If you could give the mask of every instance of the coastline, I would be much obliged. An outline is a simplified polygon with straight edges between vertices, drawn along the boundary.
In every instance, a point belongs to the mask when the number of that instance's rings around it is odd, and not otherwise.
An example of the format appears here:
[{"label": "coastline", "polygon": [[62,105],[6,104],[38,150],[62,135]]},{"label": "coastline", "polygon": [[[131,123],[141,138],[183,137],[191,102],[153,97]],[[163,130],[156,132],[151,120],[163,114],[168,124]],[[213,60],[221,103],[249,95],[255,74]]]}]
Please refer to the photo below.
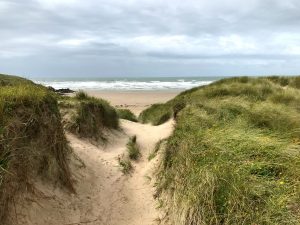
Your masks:
[{"label": "coastline", "polygon": [[140,112],[141,112],[148,107],[153,104],[160,103],[164,103],[170,100],[183,91],[184,90],[157,90],[153,91],[141,90],[126,91],[106,90],[83,90],[91,96],[104,99],[110,102],[114,107],[119,108],[123,108],[131,110],[134,114],[138,116]]}]

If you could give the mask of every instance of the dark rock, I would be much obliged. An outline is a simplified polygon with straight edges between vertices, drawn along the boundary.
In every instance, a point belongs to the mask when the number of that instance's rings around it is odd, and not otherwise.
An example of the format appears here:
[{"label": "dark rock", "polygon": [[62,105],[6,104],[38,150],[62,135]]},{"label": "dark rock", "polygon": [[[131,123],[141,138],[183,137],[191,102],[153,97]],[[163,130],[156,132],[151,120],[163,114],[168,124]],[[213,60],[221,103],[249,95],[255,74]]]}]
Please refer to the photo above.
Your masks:
[{"label": "dark rock", "polygon": [[76,92],[68,88],[56,89],[50,86],[48,86],[48,88],[49,90],[57,93],[62,95],[72,93]]},{"label": "dark rock", "polygon": [[56,92],[56,91],[53,87],[49,86],[47,87],[49,91]]},{"label": "dark rock", "polygon": [[62,89],[58,89],[55,91],[61,94],[75,93],[73,92],[76,92],[68,88],[64,88]]}]

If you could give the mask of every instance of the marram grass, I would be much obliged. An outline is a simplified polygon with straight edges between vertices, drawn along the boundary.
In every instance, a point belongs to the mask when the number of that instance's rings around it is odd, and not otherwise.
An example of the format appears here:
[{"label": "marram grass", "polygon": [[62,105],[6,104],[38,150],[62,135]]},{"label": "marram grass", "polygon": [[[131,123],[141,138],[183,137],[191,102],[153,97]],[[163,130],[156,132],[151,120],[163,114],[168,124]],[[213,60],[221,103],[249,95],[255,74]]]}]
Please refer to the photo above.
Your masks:
[{"label": "marram grass", "polygon": [[29,81],[21,78],[9,76],[0,75],[0,221],[5,224],[8,217],[13,200],[17,200],[18,193],[24,191],[29,191],[34,189],[34,180],[38,176],[47,182],[59,183],[74,192],[67,160],[70,149],[67,144],[64,134],[55,94],[50,92],[44,86],[36,85]]},{"label": "marram grass", "polygon": [[127,148],[128,155],[131,160],[137,160],[139,159],[141,155],[139,146],[137,142],[137,138],[138,137],[134,136],[130,138],[126,146]]},{"label": "marram grass", "polygon": [[164,123],[170,119],[171,117],[171,109],[167,106],[169,105],[159,104],[153,104],[151,107],[143,111],[139,116],[139,120],[143,123],[152,123],[152,125],[159,125]]},{"label": "marram grass", "polygon": [[67,113],[74,112],[70,115],[67,115],[69,121],[67,122],[66,127],[67,129],[81,137],[94,139],[97,141],[100,139],[105,139],[103,133],[105,129],[119,129],[119,118],[116,109],[110,105],[107,101],[88,96],[85,92],[79,91],[74,98],[67,97],[60,99],[60,104],[62,111],[66,111]]},{"label": "marram grass", "polygon": [[142,120],[156,123],[166,112],[174,115],[174,109],[176,105],[182,105],[181,109],[176,111],[176,126],[174,132],[168,140],[158,174],[157,187],[160,198],[164,200],[165,206],[168,210],[168,217],[172,225],[244,224],[251,225],[300,224],[300,84],[300,77],[287,77],[251,78],[243,77],[222,80],[207,86],[186,91],[167,103],[158,107],[152,107],[141,114],[147,117]]},{"label": "marram grass", "polygon": [[119,117],[119,118],[127,120],[134,122],[137,122],[138,120],[134,114],[128,109],[117,109],[117,113]]}]

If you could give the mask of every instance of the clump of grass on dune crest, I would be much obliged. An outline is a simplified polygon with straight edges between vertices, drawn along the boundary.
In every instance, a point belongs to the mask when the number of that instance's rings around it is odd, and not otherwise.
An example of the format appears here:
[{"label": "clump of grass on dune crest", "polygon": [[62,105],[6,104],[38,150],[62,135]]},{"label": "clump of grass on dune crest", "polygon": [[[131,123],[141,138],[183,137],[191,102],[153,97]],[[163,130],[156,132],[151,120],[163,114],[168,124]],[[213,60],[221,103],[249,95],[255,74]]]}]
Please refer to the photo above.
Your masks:
[{"label": "clump of grass on dune crest", "polygon": [[79,100],[85,100],[89,99],[89,97],[87,93],[83,91],[79,91],[75,94],[75,98]]},{"label": "clump of grass on dune crest", "polygon": [[34,185],[34,180],[38,176],[48,182],[58,183],[59,182],[73,192],[74,192],[67,160],[70,151],[65,138],[55,95],[43,87],[26,81],[22,82],[21,78],[15,80],[14,77],[4,77],[0,76],[0,80],[10,81],[0,88],[0,222],[4,222],[10,214],[9,210],[18,193],[24,191],[32,190]]},{"label": "clump of grass on dune crest", "polygon": [[128,109],[117,109],[117,113],[119,117],[119,118],[127,120],[134,122],[137,122],[138,120],[134,114]]},{"label": "clump of grass on dune crest", "polygon": [[154,125],[159,125],[164,123],[169,120],[172,116],[172,113],[168,106],[167,106],[163,104],[155,104],[150,107],[142,112],[139,116],[139,120],[143,123],[151,123]]},{"label": "clump of grass on dune crest", "polygon": [[[67,129],[81,137],[87,138],[91,138],[97,140],[100,138],[103,139],[103,131],[106,129],[118,129],[119,125],[119,121],[118,116],[116,111],[107,101],[89,96],[83,92],[78,92],[75,98],[68,98],[63,100],[61,104],[65,107],[74,109],[73,114],[69,120],[66,125]],[[70,112],[69,108],[68,112]]]},{"label": "clump of grass on dune crest", "polygon": [[243,77],[222,80],[207,86],[188,91],[156,109],[152,109],[151,115],[147,116],[148,121],[155,121],[164,114],[163,108],[172,113],[175,104],[183,104],[176,118],[177,123],[173,134],[168,138],[163,158],[158,175],[158,184],[157,189],[166,206],[171,223],[175,225],[242,224],[298,224],[300,220],[300,131],[299,102],[300,92],[296,84],[300,77],[268,78],[251,78]]}]

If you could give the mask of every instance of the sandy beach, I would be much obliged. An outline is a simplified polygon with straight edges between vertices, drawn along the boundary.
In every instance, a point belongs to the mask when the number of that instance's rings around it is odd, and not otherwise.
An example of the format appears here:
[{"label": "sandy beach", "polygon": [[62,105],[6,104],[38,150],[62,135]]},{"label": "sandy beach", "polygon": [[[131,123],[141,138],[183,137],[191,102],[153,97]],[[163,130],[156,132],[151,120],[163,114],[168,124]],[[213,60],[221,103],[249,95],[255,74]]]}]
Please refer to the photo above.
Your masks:
[{"label": "sandy beach", "polygon": [[110,102],[114,106],[118,108],[126,108],[130,110],[137,115],[146,108],[153,104],[158,103],[164,103],[178,95],[182,90],[162,91],[89,91],[85,90],[88,94],[95,97],[102,98]]}]

